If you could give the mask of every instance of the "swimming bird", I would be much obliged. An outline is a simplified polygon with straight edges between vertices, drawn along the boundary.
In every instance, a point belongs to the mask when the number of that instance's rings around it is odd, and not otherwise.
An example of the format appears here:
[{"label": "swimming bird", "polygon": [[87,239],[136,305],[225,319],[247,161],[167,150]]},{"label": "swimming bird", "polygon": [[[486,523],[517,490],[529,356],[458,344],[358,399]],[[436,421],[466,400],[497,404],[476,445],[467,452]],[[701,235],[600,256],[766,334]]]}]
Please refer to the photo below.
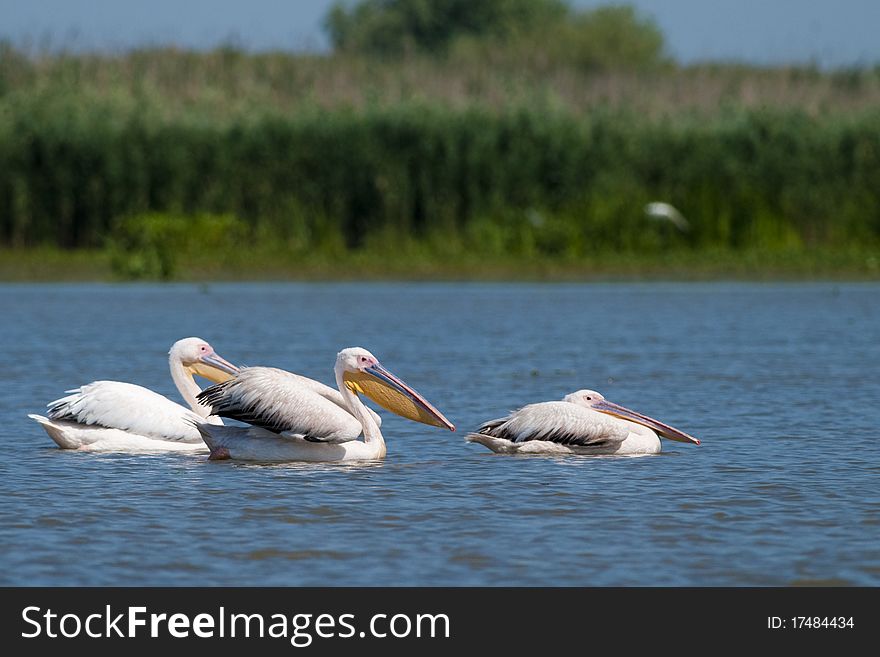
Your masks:
[{"label": "swimming bird", "polygon": [[48,417],[32,414],[28,416],[41,424],[51,438],[63,449],[78,449],[86,451],[124,451],[161,450],[188,451],[206,448],[193,422],[200,421],[222,424],[220,418],[210,416],[209,408],[199,403],[196,396],[201,390],[193,377],[198,375],[214,382],[223,382],[239,372],[238,368],[221,357],[206,341],[194,336],[177,341],[169,350],[169,365],[173,382],[190,408],[186,408],[147,388],[130,383],[101,380],[68,391],[69,395],[48,404]]},{"label": "swimming bird", "polygon": [[[303,461],[320,462],[377,460],[386,457],[386,445],[373,412],[364,405],[358,395],[365,395],[381,406],[405,418],[454,431],[455,426],[417,392],[385,368],[371,352],[355,346],[338,352],[334,371],[341,403],[313,385],[317,382],[283,370],[267,367],[245,368],[231,380],[208,388],[199,395],[199,401],[210,406],[213,414],[247,423],[249,427],[222,426],[200,423],[198,428],[214,460],[230,458],[254,461]],[[356,440],[362,433],[364,440]]]},{"label": "swimming bird", "polygon": [[617,455],[635,455],[658,454],[661,450],[660,436],[674,440],[699,445],[699,440],[681,431],[656,420],[607,400],[599,392],[583,389],[568,395],[561,401],[550,401],[527,405],[504,417],[486,422],[477,431],[466,436],[467,441],[479,443],[498,453]]}]

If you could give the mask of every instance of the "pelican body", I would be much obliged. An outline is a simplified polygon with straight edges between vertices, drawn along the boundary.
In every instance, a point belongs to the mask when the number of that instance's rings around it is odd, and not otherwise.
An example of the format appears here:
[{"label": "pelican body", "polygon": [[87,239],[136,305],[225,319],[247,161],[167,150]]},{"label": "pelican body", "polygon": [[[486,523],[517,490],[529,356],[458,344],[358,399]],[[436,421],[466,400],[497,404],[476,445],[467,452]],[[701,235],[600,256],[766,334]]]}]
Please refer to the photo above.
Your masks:
[{"label": "pelican body", "polygon": [[169,350],[169,365],[173,381],[190,408],[184,407],[144,387],[129,383],[113,381],[96,381],[68,391],[69,395],[48,404],[48,417],[32,414],[28,416],[40,424],[60,448],[88,451],[152,451],[156,450],[189,451],[204,449],[204,444],[193,422],[202,421],[222,424],[222,419],[210,417],[209,408],[199,403],[196,396],[201,390],[194,380],[195,374],[216,382],[225,381],[238,372],[238,368],[224,359],[204,340],[193,337],[177,341]]},{"label": "pelican body", "polygon": [[364,348],[347,348],[338,353],[334,371],[339,395],[330,395],[331,389],[316,382],[280,369],[265,367],[244,368],[235,378],[207,389],[199,395],[199,401],[210,406],[212,414],[249,423],[249,427],[217,426],[203,422],[197,426],[214,460],[230,458],[264,462],[297,461],[326,462],[377,460],[386,457],[386,447],[377,416],[363,404],[358,395],[365,395],[386,409],[409,419],[454,431],[455,427],[422,396],[381,365],[375,356]]},{"label": "pelican body", "polygon": [[647,416],[607,400],[599,393],[591,390],[580,390],[566,396],[563,401],[550,401],[527,405],[504,417],[484,423],[476,432],[468,434],[466,440],[481,444],[498,453],[517,454],[572,454],[595,455],[626,455],[631,456],[656,454],[661,451],[660,436],[674,440],[699,445],[699,440],[681,431]]}]

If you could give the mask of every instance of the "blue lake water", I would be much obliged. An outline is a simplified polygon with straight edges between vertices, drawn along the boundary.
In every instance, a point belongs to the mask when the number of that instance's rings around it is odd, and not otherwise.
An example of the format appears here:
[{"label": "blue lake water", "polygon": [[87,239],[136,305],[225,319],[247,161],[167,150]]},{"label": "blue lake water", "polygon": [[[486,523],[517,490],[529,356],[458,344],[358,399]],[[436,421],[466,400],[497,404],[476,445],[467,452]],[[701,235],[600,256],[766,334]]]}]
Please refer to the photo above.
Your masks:
[{"label": "blue lake water", "polygon": [[[0,285],[0,363],[3,379],[0,424],[0,585],[777,585],[831,583],[880,586],[880,285],[874,284],[382,284]],[[279,366],[332,384],[335,353],[344,346],[365,346],[442,410],[460,429],[454,434],[382,413],[389,454],[384,462],[358,465],[208,463],[204,455],[132,455],[62,452],[27,416],[71,388],[98,378],[136,382],[179,400],[167,371],[166,352],[173,341],[190,334],[205,338],[226,358],[238,364]],[[662,455],[640,458],[502,456],[463,441],[465,431],[524,403],[554,399],[586,386],[703,439],[700,447],[665,441]]]}]

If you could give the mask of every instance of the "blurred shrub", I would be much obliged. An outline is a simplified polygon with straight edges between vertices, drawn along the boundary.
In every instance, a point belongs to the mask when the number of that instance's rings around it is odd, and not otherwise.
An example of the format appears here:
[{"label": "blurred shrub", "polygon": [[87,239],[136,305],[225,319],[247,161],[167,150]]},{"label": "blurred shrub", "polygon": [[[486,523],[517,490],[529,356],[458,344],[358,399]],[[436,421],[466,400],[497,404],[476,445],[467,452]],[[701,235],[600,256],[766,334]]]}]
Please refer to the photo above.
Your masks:
[{"label": "blurred shrub", "polygon": [[337,2],[328,14],[325,24],[334,47],[339,51],[373,55],[398,55],[409,52],[421,52],[436,56],[451,53],[454,60],[462,63],[505,62],[510,65],[536,65],[542,68],[570,66],[584,70],[623,68],[653,68],[665,61],[663,35],[652,20],[640,17],[632,6],[616,5],[584,11],[573,11],[562,0],[485,0],[477,3],[466,0],[364,0],[355,4]]},{"label": "blurred shrub", "polygon": [[640,17],[632,6],[609,6],[578,14],[563,25],[558,34],[547,34],[545,45],[557,63],[568,61],[585,70],[623,68],[650,69],[666,61],[663,34],[652,20]]},{"label": "blurred shrub", "polygon": [[325,25],[334,47],[340,50],[383,55],[392,55],[410,51],[442,52],[458,37],[503,37],[561,23],[569,13],[566,3],[561,0],[447,0],[363,0],[355,4],[338,2],[330,10],[325,20]]},{"label": "blurred shrub", "polygon": [[663,34],[652,20],[640,16],[633,7],[624,5],[601,7],[594,10],[567,14],[564,20],[529,23],[521,29],[487,37],[462,36],[454,41],[450,50],[450,59],[462,66],[468,63],[490,61],[494,66],[527,67],[531,70],[547,71],[572,69],[586,73],[620,69],[650,71],[671,63],[666,55]]},{"label": "blurred shrub", "polygon": [[221,260],[233,249],[240,245],[246,232],[245,228],[234,216],[203,214],[188,216],[159,213],[148,213],[126,217],[119,220],[109,240],[112,268],[117,275],[126,279],[152,279],[167,280],[173,278],[181,259],[194,256],[203,261],[211,257]]}]

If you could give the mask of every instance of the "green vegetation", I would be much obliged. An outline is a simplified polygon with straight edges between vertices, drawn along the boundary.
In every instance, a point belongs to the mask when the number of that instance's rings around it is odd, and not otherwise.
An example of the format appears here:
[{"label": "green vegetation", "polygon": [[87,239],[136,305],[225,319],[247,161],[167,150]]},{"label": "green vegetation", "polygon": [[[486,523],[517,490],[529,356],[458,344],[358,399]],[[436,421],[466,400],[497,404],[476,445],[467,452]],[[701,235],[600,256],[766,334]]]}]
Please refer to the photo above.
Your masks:
[{"label": "green vegetation", "polygon": [[424,53],[433,57],[450,56],[452,60],[472,65],[485,57],[519,66],[541,62],[542,69],[568,66],[582,70],[617,68],[653,68],[666,62],[662,34],[653,22],[640,16],[630,6],[607,6],[588,11],[575,11],[561,0],[485,0],[478,2],[467,0],[366,0],[355,5],[337,3],[326,18],[326,25],[336,51],[391,58],[410,53]]},{"label": "green vegetation", "polygon": [[195,262],[210,260],[201,255],[217,258],[231,254],[243,244],[247,234],[247,227],[233,216],[204,214],[187,216],[152,213],[125,217],[117,223],[111,235],[109,246],[112,267],[115,273],[123,278],[134,279],[146,278],[169,280],[177,274],[181,262]]},{"label": "green vegetation", "polygon": [[[209,53],[151,50],[118,55],[25,54],[0,44],[0,278],[54,277],[182,278],[402,276],[416,278],[634,276],[878,276],[880,242],[880,68],[823,73],[811,68],[757,69],[735,66],[679,67],[669,62],[657,28],[624,6],[577,13],[558,1],[496,0],[480,3],[397,0],[335,9],[327,20],[339,52],[332,55],[248,54],[228,47]],[[691,226],[686,233],[644,215],[644,205],[661,200],[680,208]]]},{"label": "green vegetation", "polygon": [[[399,247],[415,239],[443,257],[463,252],[486,256],[583,256],[601,252],[654,252],[673,246],[697,248],[788,248],[876,243],[880,229],[880,112],[833,120],[812,118],[800,113],[737,113],[712,119],[650,121],[613,112],[578,118],[547,108],[498,113],[477,109],[462,111],[412,105],[357,113],[348,111],[255,117],[228,122],[160,121],[138,106],[129,111],[42,105],[16,114],[0,129],[0,212],[4,244],[32,246],[49,243],[68,248],[105,246],[107,236],[151,250],[184,238],[182,230],[156,225],[155,218],[134,224],[126,218],[154,211],[194,217],[202,213],[230,213],[243,221],[241,243],[283,240],[294,254],[319,250],[340,255],[378,241]],[[685,213],[692,229],[682,234],[644,216],[644,204],[661,198]],[[146,268],[166,276],[172,272],[161,264]],[[194,220],[188,232],[202,230]]]},{"label": "green vegetation", "polygon": [[560,0],[486,0],[482,2],[472,2],[468,0],[365,0],[354,5],[339,2],[332,8],[325,21],[330,36],[335,48],[364,54],[397,55],[417,50],[432,54],[445,51],[457,40],[467,38],[502,40],[517,38],[523,34],[550,29],[566,21],[570,12],[569,7]]}]

